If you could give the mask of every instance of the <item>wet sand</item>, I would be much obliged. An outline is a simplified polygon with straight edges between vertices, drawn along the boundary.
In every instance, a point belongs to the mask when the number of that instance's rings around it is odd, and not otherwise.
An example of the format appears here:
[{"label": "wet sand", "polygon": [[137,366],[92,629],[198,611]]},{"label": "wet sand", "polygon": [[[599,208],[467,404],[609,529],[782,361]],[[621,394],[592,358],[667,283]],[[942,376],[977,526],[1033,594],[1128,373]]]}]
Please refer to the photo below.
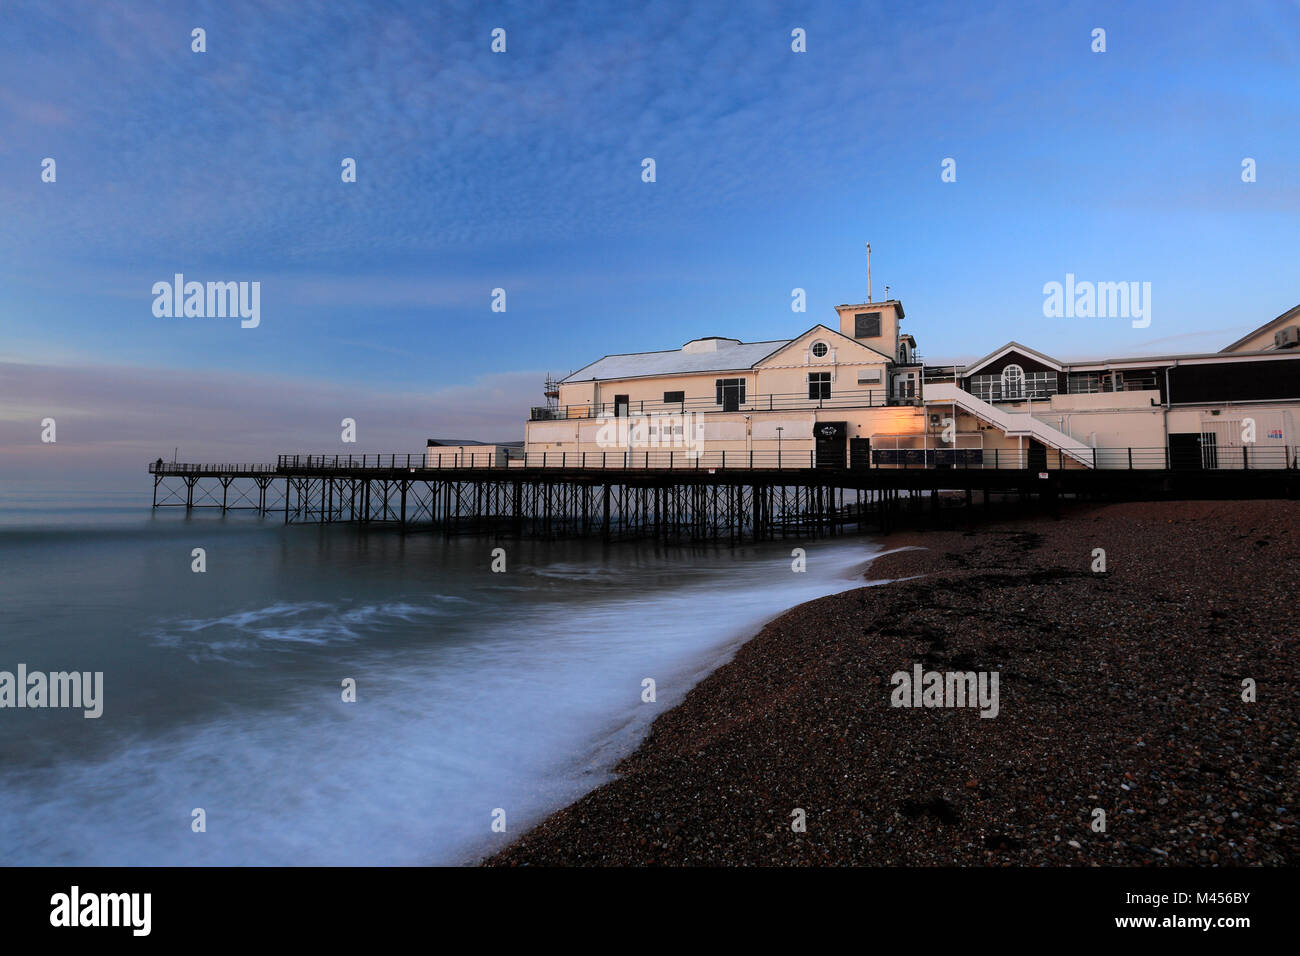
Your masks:
[{"label": "wet sand", "polygon": [[[492,859],[488,865],[1275,865],[1296,863],[1297,722],[1300,717],[1300,501],[1218,501],[1075,505],[1053,518],[1000,521],[971,529],[890,536],[889,546],[920,545],[879,558],[869,569],[868,580],[921,576],[814,600],[780,616],[655,722],[645,743],[617,766],[618,778],[553,815]],[[985,671],[999,674],[999,714],[983,719],[976,708],[891,707],[891,675],[920,663],[928,671]],[[1242,702],[1244,678],[1257,682],[1257,702]],[[805,811],[806,832],[792,830],[795,808]],[[1093,571],[1095,548],[1105,549],[1106,571]],[[1105,813],[1104,833],[1093,829],[1097,809]],[[803,545],[815,562],[817,543]]]}]

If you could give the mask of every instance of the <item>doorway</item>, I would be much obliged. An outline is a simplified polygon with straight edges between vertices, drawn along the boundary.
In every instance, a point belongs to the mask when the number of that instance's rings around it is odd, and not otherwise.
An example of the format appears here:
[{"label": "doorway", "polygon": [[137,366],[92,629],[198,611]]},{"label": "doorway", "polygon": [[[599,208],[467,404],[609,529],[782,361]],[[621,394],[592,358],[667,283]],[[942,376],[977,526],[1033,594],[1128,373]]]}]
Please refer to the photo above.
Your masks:
[{"label": "doorway", "polygon": [[847,430],[847,422],[818,422],[815,426],[815,462],[817,468],[836,468],[843,469],[845,465]]},{"label": "doorway", "polygon": [[1047,451],[1046,446],[1036,440],[1030,439],[1028,450],[1028,461],[1027,466],[1030,471],[1037,472],[1043,472],[1047,470]]},{"label": "doorway", "polygon": [[716,402],[724,412],[737,412],[745,401],[745,380],[741,378],[715,379],[716,397]]},{"label": "doorway", "polygon": [[857,437],[849,439],[850,469],[866,469],[870,467],[870,438]]},{"label": "doorway", "polygon": [[1171,469],[1188,471],[1193,470],[1201,470],[1203,466],[1202,437],[1201,433],[1172,433],[1168,436],[1169,444],[1169,465]]},{"label": "doorway", "polygon": [[896,400],[907,401],[915,400],[916,395],[916,381],[915,372],[908,372],[895,373],[893,380],[894,384],[894,396]]}]

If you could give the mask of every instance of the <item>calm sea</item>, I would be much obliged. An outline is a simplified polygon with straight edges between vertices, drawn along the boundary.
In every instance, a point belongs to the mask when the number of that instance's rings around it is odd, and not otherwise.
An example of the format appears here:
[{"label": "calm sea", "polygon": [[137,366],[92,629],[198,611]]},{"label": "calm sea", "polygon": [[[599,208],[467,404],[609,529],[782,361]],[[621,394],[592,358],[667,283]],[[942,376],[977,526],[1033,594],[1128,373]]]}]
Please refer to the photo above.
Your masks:
[{"label": "calm sea", "polygon": [[[792,542],[737,549],[670,547],[649,543],[509,542],[278,523],[249,514],[150,510],[147,476],[138,491],[97,495],[92,505],[78,492],[0,482],[0,671],[103,671],[103,715],[89,720],[78,710],[0,708],[0,862],[11,864],[412,864],[472,862],[609,777],[609,768],[642,738],[650,723],[777,612],[811,598],[861,585],[863,565],[880,547],[867,537],[805,543],[808,573],[791,573]],[[491,572],[491,550],[506,548],[507,572]],[[656,680],[658,702],[641,702],[643,678]],[[191,571],[194,548],[206,549],[206,573]],[[492,833],[493,811],[505,810],[506,834]],[[342,681],[356,681],[356,702],[342,701]],[[194,809],[205,811],[207,832],[192,832]]]}]

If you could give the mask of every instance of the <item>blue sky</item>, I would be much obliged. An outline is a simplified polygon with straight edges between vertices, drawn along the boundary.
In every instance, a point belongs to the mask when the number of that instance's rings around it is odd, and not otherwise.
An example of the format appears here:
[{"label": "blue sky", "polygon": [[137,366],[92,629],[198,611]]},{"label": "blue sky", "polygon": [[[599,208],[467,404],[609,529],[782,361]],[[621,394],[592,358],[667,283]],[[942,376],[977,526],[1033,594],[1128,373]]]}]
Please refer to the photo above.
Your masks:
[{"label": "blue sky", "polygon": [[[208,382],[245,414],[248,383],[293,393],[294,418],[266,409],[277,429],[238,447],[318,445],[337,431],[332,404],[314,423],[311,395],[393,409],[378,437],[418,450],[425,435],[488,428],[482,438],[520,438],[528,404],[540,402],[540,374],[573,370],[606,353],[671,348],[702,334],[771,340],[834,319],[834,304],[865,299],[864,243],[872,242],[875,297],[889,284],[927,361],[975,357],[1012,338],[1061,357],[1214,350],[1300,301],[1300,3],[1248,2],[1199,10],[1175,3],[820,3],[64,4],[7,2],[0,31],[0,449],[32,444],[31,416],[49,408],[84,417],[83,440],[109,441],[115,401],[130,420],[148,404],[150,426],[185,435],[188,397],[159,382]],[[246,330],[230,320],[155,318],[151,285],[180,271],[194,280],[260,280],[262,326]],[[1085,280],[1151,282],[1152,325],[1134,330],[1126,319],[1044,319],[1042,286],[1070,272]],[[151,382],[175,400],[176,416],[143,397]],[[807,289],[808,314],[790,312],[791,288]],[[340,182],[341,158],[357,159],[358,182]],[[492,288],[507,289],[508,312],[490,312]],[[507,53],[490,52],[492,28],[507,29]],[[207,53],[191,53],[190,30],[207,30]],[[40,162],[55,157],[58,182],[41,183]],[[1258,182],[1241,182],[1242,158],[1257,160]],[[807,53],[791,52],[793,28],[807,30]],[[956,159],[957,182],[940,182],[943,158]],[[657,182],[641,182],[642,158],[656,159]],[[1106,29],[1106,53],[1090,51],[1095,27]],[[213,421],[214,439],[241,426]],[[93,399],[73,386],[96,378]]]}]

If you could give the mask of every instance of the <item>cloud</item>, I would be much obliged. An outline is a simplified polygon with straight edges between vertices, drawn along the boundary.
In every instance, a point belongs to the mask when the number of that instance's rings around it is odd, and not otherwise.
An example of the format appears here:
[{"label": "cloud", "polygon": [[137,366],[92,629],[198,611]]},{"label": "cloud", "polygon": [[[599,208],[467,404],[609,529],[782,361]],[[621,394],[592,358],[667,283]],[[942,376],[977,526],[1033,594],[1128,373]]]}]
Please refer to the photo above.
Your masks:
[{"label": "cloud", "polygon": [[[272,377],[115,366],[74,366],[0,363],[0,454],[5,479],[67,478],[79,474],[145,477],[146,463],[179,447],[182,460],[273,462],[280,453],[421,453],[429,436],[497,440],[521,440],[530,405],[538,403],[543,372],[514,372],[481,376],[470,383],[420,391],[395,391],[365,386],[288,380]],[[340,421],[347,416],[357,421],[357,444],[342,445]],[[41,443],[41,421],[55,418],[57,443]]]}]

